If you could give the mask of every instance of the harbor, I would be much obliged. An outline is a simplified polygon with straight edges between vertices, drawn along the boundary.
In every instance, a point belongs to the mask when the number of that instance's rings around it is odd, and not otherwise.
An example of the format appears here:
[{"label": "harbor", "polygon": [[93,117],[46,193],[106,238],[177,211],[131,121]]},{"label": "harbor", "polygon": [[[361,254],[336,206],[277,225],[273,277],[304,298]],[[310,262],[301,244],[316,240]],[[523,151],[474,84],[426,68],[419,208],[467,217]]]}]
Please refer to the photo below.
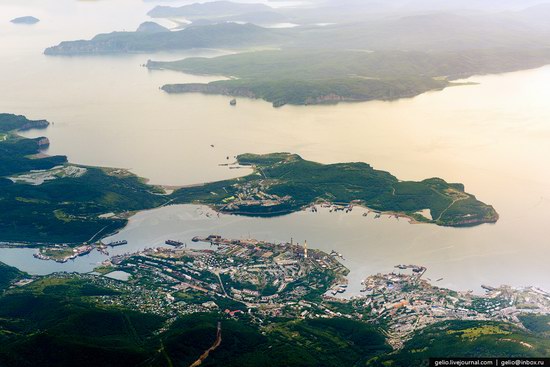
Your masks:
[{"label": "harbor", "polygon": [[[107,248],[110,255],[117,255],[157,246],[168,246],[164,241],[171,240],[183,243],[192,248],[211,249],[210,242],[192,242],[193,237],[205,238],[214,233],[237,239],[255,238],[268,241],[290,241],[291,237],[298,243],[307,239],[310,248],[322,250],[329,254],[333,251],[342,255],[344,263],[349,270],[347,290],[337,296],[348,297],[361,294],[361,283],[367,275],[383,272],[397,264],[424,264],[428,269],[426,276],[432,279],[440,279],[438,286],[459,290],[471,290],[482,295],[481,284],[509,284],[515,286],[533,285],[550,290],[550,278],[545,275],[544,255],[531,260],[529,271],[523,271],[517,260],[522,258],[523,250],[511,248],[504,241],[496,250],[490,243],[471,241],[467,244],[458,243],[455,234],[469,238],[484,236],[497,229],[492,226],[484,226],[466,231],[426,225],[411,225],[406,221],[397,221],[386,216],[376,219],[371,215],[364,217],[365,209],[357,207],[347,214],[343,211],[333,212],[327,207],[317,206],[317,212],[303,211],[280,217],[268,218],[253,218],[219,214],[205,206],[187,205],[177,205],[141,212],[130,218],[128,226],[115,235],[103,239],[104,243],[126,240],[128,245]],[[32,257],[37,249],[13,248],[0,248],[0,257],[7,263],[33,274],[45,274],[61,271],[89,272],[108,257],[97,250],[64,263],[40,260]],[[463,271],[472,267],[476,271]],[[437,247],[433,246],[432,241],[437,241]],[[510,267],[519,271],[509,272]]]},{"label": "harbor", "polygon": [[[359,294],[361,282],[367,274],[375,274],[400,263],[424,263],[429,269],[427,276],[452,289],[470,289],[481,293],[480,284],[536,285],[550,290],[550,274],[546,259],[550,258],[550,249],[547,244],[547,214],[550,209],[550,175],[543,170],[550,146],[544,139],[550,119],[547,88],[550,68],[472,78],[467,81],[478,83],[392,102],[373,101],[364,103],[300,107],[288,105],[277,110],[264,101],[239,98],[237,108],[230,107],[228,96],[195,95],[167,96],[156,88],[179,77],[182,82],[209,82],[215,78],[180,74],[170,71],[144,73],[143,68],[130,67],[159,56],[129,54],[115,57],[81,58],[87,70],[103,70],[86,76],[71,66],[74,62],[69,58],[46,59],[35,51],[66,38],[50,23],[44,22],[47,38],[37,45],[13,34],[6,34],[19,48],[5,48],[13,56],[0,58],[8,79],[1,92],[4,110],[28,115],[32,118],[47,118],[56,124],[43,131],[27,131],[21,134],[30,138],[47,137],[51,143],[47,154],[66,154],[71,162],[84,165],[132,168],[131,172],[148,179],[154,184],[182,186],[233,178],[247,174],[249,169],[231,169],[217,164],[242,153],[294,152],[316,162],[367,162],[377,169],[385,169],[406,181],[438,176],[450,182],[461,182],[479,198],[494,205],[501,215],[500,223],[466,230],[420,225],[410,226],[406,220],[370,213],[356,206],[349,212],[317,207],[317,213],[299,212],[283,217],[265,219],[220,215],[201,207],[211,218],[199,215],[194,206],[181,206],[137,213],[120,233],[105,241],[127,240],[129,244],[107,249],[111,255],[164,244],[167,238],[193,245],[191,238],[198,234],[218,233],[231,238],[252,237],[270,240],[308,239],[313,247],[342,253],[350,270],[348,289],[343,296]],[[96,250],[62,264],[33,258],[34,249],[0,248],[0,260],[37,275],[58,271],[89,271],[107,256]],[[73,90],[75,79],[91,86],[61,97],[52,91],[51,79],[41,75],[50,75],[60,82],[58,89]],[[216,56],[223,52],[194,50],[170,55],[174,59],[187,57]],[[524,120],[533,121],[522,134],[513,129],[516,123]],[[108,104],[111,109],[98,109],[96,104],[80,105],[82,99]],[[458,135],[448,144],[442,145],[449,127]],[[83,38],[81,25],[74,23],[72,39]],[[135,21],[122,25],[116,20],[110,28],[135,27]],[[35,69],[37,78],[16,78]],[[128,134],[134,138],[121,145],[121,137]],[[227,139],[237,131],[240,137],[232,143]],[[269,129],[258,128],[258,115]],[[321,126],[325,129],[323,135],[311,136]],[[123,97],[113,106],[112,93]],[[529,114],[522,112],[523,103],[529,103]],[[150,158],[153,151],[164,164]],[[101,150],[89,141],[103,142]],[[163,106],[157,110],[146,107],[152,104]],[[491,139],[499,139],[501,145],[490,144]],[[90,36],[100,30],[84,30]],[[111,93],[96,93],[107,88]]]}]

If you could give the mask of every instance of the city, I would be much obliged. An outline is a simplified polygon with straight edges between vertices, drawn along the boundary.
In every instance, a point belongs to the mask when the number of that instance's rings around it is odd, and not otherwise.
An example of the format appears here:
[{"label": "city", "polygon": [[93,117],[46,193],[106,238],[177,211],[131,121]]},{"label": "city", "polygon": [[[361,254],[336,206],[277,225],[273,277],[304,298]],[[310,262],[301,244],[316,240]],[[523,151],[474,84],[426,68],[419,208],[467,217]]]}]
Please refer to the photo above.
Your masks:
[{"label": "city", "polygon": [[194,249],[178,241],[168,240],[166,247],[149,248],[142,251],[112,257],[89,274],[65,274],[61,276],[81,278],[117,292],[112,295],[100,295],[96,301],[103,305],[119,307],[168,317],[172,321],[179,316],[207,312],[216,312],[231,318],[245,317],[262,328],[270,324],[270,319],[279,317],[308,319],[323,318],[341,318],[358,319],[381,328],[389,345],[398,350],[417,332],[433,324],[450,320],[501,321],[523,328],[520,316],[525,314],[538,315],[550,315],[550,293],[534,287],[519,288],[482,286],[486,291],[484,295],[477,295],[470,291],[456,291],[435,286],[424,276],[427,268],[416,265],[396,265],[392,273],[371,275],[364,279],[360,295],[349,298],[335,297],[346,290],[348,269],[341,263],[342,255],[334,251],[330,254],[307,247],[307,243],[272,243],[250,239],[226,239],[216,234],[203,238],[195,237],[192,241],[206,244],[208,249]]}]

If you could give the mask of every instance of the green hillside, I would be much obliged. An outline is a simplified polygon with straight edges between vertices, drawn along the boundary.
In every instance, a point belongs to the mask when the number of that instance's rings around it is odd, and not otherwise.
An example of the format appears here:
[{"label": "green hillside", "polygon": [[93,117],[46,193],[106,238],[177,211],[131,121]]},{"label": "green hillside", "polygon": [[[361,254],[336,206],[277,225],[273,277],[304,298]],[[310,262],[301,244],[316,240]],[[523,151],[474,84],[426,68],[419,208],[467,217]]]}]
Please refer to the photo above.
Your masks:
[{"label": "green hillside", "polygon": [[16,268],[12,267],[0,262],[0,292],[7,288],[15,281],[20,278],[24,277],[26,274],[20,271]]},{"label": "green hillside", "polygon": [[[106,234],[124,226],[127,221],[123,218],[101,218],[100,215],[113,212],[117,213],[154,207],[168,200],[160,195],[157,188],[145,184],[141,179],[122,170],[107,169],[69,165],[65,156],[42,157],[37,155],[44,146],[44,138],[28,139],[16,135],[15,130],[47,127],[48,121],[32,121],[20,116],[0,114],[0,131],[8,134],[6,140],[0,142],[0,241],[16,242],[52,243],[63,242],[75,243],[89,240],[99,232]],[[43,183],[31,184],[32,180],[36,173],[29,176],[20,176],[24,173],[28,175],[30,170],[44,170],[52,173]],[[62,170],[51,170],[61,166]],[[25,183],[24,179],[31,180]]]},{"label": "green hillside", "polygon": [[221,321],[222,343],[202,365],[207,366],[324,366],[329,367],[350,366],[389,351],[382,335],[374,328],[362,322],[342,319],[320,320],[282,320],[273,324],[264,332],[245,320],[232,320],[218,314],[197,314],[180,317],[165,330],[161,331],[166,320],[161,317],[114,307],[98,306],[93,298],[113,294],[110,290],[88,284],[77,279],[48,277],[0,298],[0,365],[19,366],[121,366],[190,366],[215,340],[217,323]]},{"label": "green hillside", "polygon": [[453,356],[468,357],[547,357],[550,353],[550,339],[540,335],[530,333],[505,323],[481,321],[449,321],[434,325],[420,332],[407,342],[402,350],[372,361],[367,365],[372,366],[384,366],[407,367],[425,366],[429,357]]},{"label": "green hillside", "polygon": [[[264,216],[279,215],[292,212],[319,201],[335,202],[343,204],[358,203],[378,211],[392,212],[409,215],[419,221],[430,222],[440,225],[453,226],[475,225],[499,220],[494,208],[479,201],[472,195],[465,192],[462,184],[450,184],[439,178],[428,179],[420,182],[400,181],[388,172],[376,170],[366,163],[344,163],[325,165],[305,160],[297,155],[286,153],[276,153],[265,155],[246,154],[238,156],[238,164],[254,166],[255,172],[243,178],[211,183],[206,185],[180,189],[172,195],[178,202],[195,202],[215,205],[220,210],[241,215]],[[429,208],[434,220],[429,220],[416,212]]]},{"label": "green hillside", "polygon": [[415,96],[430,90],[437,90],[453,85],[452,80],[477,74],[498,73],[542,66],[550,61],[550,49],[525,51],[498,49],[434,52],[404,51],[376,51],[372,52],[343,50],[336,51],[298,49],[286,49],[281,51],[262,51],[208,58],[188,58],[183,60],[167,62],[149,61],[147,65],[150,69],[167,69],[196,74],[223,75],[232,79],[202,84],[167,84],[161,88],[168,93],[187,93],[194,92],[264,99],[276,107],[288,104],[296,105],[334,103],[346,101],[390,100]]},{"label": "green hillside", "polygon": [[433,325],[419,332],[400,350],[392,351],[384,341],[383,330],[361,321],[335,317],[328,319],[281,319],[275,318],[264,320],[264,326],[258,326],[257,322],[245,315],[236,320],[217,312],[182,315],[170,320],[164,317],[101,304],[96,300],[117,294],[112,290],[74,276],[62,275],[42,278],[29,285],[11,291],[0,297],[0,365],[13,367],[40,366],[115,366],[119,367],[132,366],[189,366],[214,343],[220,322],[221,343],[203,362],[203,366],[247,367],[258,366],[342,367],[357,366],[385,366],[406,367],[425,366],[428,357],[453,355],[463,357],[495,356],[504,357],[544,357],[550,352],[550,339],[541,333],[522,330],[507,323],[483,321],[448,321]]}]

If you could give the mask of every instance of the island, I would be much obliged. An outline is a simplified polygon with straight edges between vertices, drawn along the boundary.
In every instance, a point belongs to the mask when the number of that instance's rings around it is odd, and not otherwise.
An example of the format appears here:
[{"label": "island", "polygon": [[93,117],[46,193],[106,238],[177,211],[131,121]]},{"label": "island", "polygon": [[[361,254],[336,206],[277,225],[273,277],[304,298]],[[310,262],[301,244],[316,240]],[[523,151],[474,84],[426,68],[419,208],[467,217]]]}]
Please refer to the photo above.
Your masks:
[{"label": "island", "polygon": [[15,18],[11,20],[11,23],[18,24],[27,24],[29,25],[38,23],[40,21],[38,18],[31,16],[25,16],[21,17]]},{"label": "island", "polygon": [[[484,286],[487,293],[480,295],[438,287],[423,277],[427,269],[420,265],[397,265],[386,273],[366,276],[361,294],[350,299],[332,296],[346,288],[347,269],[336,254],[330,254],[293,242],[278,243],[253,239],[230,239],[215,234],[195,240],[203,245],[202,249],[171,241],[171,246],[151,248],[106,259],[92,274],[56,273],[44,276],[32,276],[0,263],[0,364],[14,366],[24,365],[87,366],[176,366],[204,365],[243,366],[247,365],[344,367],[358,365],[374,367],[386,366],[407,367],[424,367],[427,358],[451,354],[463,357],[546,357],[550,352],[550,293],[535,287]],[[20,353],[23,349],[34,353]]]},{"label": "island", "polygon": [[498,215],[494,208],[478,200],[473,195],[466,193],[462,184],[450,184],[439,178],[433,178],[417,182],[401,181],[387,172],[376,170],[366,163],[343,163],[326,165],[305,160],[296,154],[276,153],[263,155],[245,154],[237,156],[237,165],[252,167],[255,172],[244,177],[177,189],[169,194],[161,187],[149,185],[144,180],[123,169],[94,167],[68,163],[66,156],[47,156],[40,152],[51,143],[47,138],[28,139],[17,135],[17,129],[46,128],[50,123],[45,120],[31,121],[20,115],[0,114],[0,237],[0,242],[9,246],[44,246],[64,244],[79,248],[78,253],[64,247],[47,252],[44,256],[65,259],[89,250],[89,245],[124,227],[129,217],[136,211],[155,208],[163,205],[196,203],[210,206],[220,212],[239,215],[267,217],[287,214],[305,209],[314,205],[333,205],[335,210],[350,210],[355,206],[363,206],[378,214],[384,213],[411,218],[415,221],[445,226],[469,226],[497,222]]}]

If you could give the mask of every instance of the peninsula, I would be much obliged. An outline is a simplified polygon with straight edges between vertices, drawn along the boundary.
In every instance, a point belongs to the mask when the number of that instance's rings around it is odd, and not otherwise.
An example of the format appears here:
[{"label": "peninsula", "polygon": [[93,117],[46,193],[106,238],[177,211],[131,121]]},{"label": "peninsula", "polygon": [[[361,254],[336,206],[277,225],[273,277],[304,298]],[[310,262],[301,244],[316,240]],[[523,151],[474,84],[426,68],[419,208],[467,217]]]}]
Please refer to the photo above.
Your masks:
[{"label": "peninsula", "polygon": [[44,156],[39,152],[50,144],[47,138],[27,139],[16,134],[17,130],[48,127],[50,122],[43,120],[33,121],[21,116],[0,113],[0,155],[0,242],[30,245],[65,243],[77,244],[98,238],[123,227],[126,223],[125,215],[103,216],[107,213],[126,213],[160,205],[168,200],[162,194],[162,190],[144,183],[144,181],[124,170],[75,165],[68,163],[66,156]]},{"label": "peninsula", "polygon": [[[66,41],[45,50],[46,55],[78,55],[116,53],[146,53],[201,48],[213,48],[242,52],[237,54],[212,58],[192,58],[176,61],[148,61],[147,66],[151,69],[171,69],[193,74],[222,75],[230,79],[203,83],[171,83],[161,86],[166,93],[199,93],[263,99],[278,107],[286,104],[303,105],[407,98],[459,84],[456,80],[476,75],[515,71],[544,66],[550,62],[550,44],[546,35],[546,26],[536,19],[536,10],[514,14],[518,23],[513,25],[506,14],[485,14],[473,17],[450,13],[384,17],[375,17],[370,21],[351,22],[339,20],[326,24],[331,19],[302,18],[302,11],[288,10],[282,13],[266,13],[265,5],[213,2],[204,4],[186,5],[180,8],[160,7],[153,9],[151,15],[162,17],[171,14],[195,15],[192,25],[182,24],[183,30],[167,32],[157,25],[149,24],[135,32],[116,32],[100,34],[89,40]],[[300,26],[286,28],[267,28],[280,21]],[[233,15],[251,6],[259,6],[258,11]],[[339,12],[332,8],[326,12]]]},{"label": "peninsula", "polygon": [[[136,211],[154,208],[162,205],[194,203],[209,205],[220,212],[252,216],[272,216],[288,214],[318,203],[331,203],[343,206],[363,205],[377,212],[386,212],[410,217],[417,221],[446,226],[470,226],[498,221],[498,215],[492,206],[483,203],[464,191],[463,184],[450,184],[439,178],[433,178],[418,182],[400,181],[388,172],[376,170],[366,163],[343,163],[326,165],[305,160],[295,154],[277,153],[264,155],[246,154],[237,156],[237,164],[254,167],[254,173],[244,177],[179,189],[167,195],[162,188],[149,185],[142,179],[122,169],[93,167],[68,163],[66,156],[44,156],[38,153],[51,142],[46,138],[27,139],[16,134],[17,129],[46,128],[49,124],[46,120],[31,121],[22,116],[0,114],[0,230],[0,242],[12,245],[29,245],[36,246],[58,244],[80,245],[93,242],[125,226],[128,217]],[[429,210],[431,218],[423,214]]]},{"label": "peninsula", "polygon": [[263,45],[276,44],[282,39],[284,32],[279,30],[273,30],[264,28],[251,24],[224,23],[191,27],[171,32],[163,30],[160,25],[154,25],[150,23],[142,24],[135,32],[115,32],[104,34],[100,34],[89,40],[64,41],[57,45],[46,49],[43,54],[50,55],[75,55],[98,54],[127,53],[141,53],[161,51],[181,50],[197,48],[246,48]]},{"label": "peninsula", "polygon": [[[417,182],[399,180],[388,172],[376,170],[366,163],[358,162],[354,163],[322,164],[305,160],[296,154],[284,153],[275,153],[266,155],[244,154],[237,157],[237,164],[253,167],[254,172],[247,176],[240,178],[180,189],[171,194],[175,202],[191,202],[211,205],[217,210],[228,213],[252,216],[273,216],[287,214],[299,210],[316,203],[335,203],[350,209],[354,205],[365,206],[377,212],[386,212],[408,216],[420,222],[432,223],[444,226],[472,226],[484,223],[495,223],[498,219],[498,214],[492,206],[482,203],[474,196],[465,192],[462,184],[446,182],[439,178],[432,178]],[[432,220],[419,213],[424,210],[430,210]]]},{"label": "peninsula", "polygon": [[550,49],[534,50],[527,52],[515,50],[472,50],[431,52],[417,51],[382,51],[341,50],[337,51],[292,49],[251,52],[210,58],[189,58],[171,62],[148,61],[148,69],[166,69],[201,75],[223,75],[230,79],[204,83],[167,84],[161,88],[168,93],[199,93],[263,99],[278,107],[288,104],[303,105],[376,100],[392,100],[416,96],[431,90],[440,90],[447,87],[461,84],[453,81],[475,75],[506,72],[542,66],[550,61]]}]

